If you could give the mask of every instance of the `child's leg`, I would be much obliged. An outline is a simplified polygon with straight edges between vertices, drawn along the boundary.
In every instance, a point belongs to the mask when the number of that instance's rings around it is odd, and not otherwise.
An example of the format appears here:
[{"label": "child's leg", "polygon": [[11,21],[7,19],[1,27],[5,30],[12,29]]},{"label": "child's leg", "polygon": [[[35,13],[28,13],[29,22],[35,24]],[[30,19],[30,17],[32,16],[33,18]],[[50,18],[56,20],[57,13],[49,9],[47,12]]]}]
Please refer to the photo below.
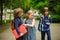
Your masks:
[{"label": "child's leg", "polygon": [[28,36],[27,38],[27,33],[23,36],[23,40],[27,40]]},{"label": "child's leg", "polygon": [[45,31],[41,31],[41,40],[45,40]]},{"label": "child's leg", "polygon": [[23,36],[21,37],[20,37],[17,39],[15,40],[23,40]]},{"label": "child's leg", "polygon": [[47,33],[47,39],[50,40],[51,40],[50,30],[49,30],[45,33]]}]

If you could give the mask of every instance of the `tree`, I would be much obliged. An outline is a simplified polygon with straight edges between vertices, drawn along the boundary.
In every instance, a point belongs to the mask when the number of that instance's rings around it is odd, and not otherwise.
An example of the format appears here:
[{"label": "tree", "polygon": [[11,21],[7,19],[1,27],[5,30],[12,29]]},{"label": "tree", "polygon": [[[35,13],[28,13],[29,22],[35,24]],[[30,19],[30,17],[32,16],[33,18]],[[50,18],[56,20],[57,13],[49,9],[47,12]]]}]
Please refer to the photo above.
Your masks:
[{"label": "tree", "polygon": [[53,12],[55,14],[60,14],[59,10],[60,12],[60,0],[56,1],[57,0],[50,0],[49,3],[49,7],[52,13]]},{"label": "tree", "polygon": [[0,6],[1,14],[0,12],[1,19],[1,23],[0,24],[2,24],[2,20],[3,10],[3,0],[0,0]]}]

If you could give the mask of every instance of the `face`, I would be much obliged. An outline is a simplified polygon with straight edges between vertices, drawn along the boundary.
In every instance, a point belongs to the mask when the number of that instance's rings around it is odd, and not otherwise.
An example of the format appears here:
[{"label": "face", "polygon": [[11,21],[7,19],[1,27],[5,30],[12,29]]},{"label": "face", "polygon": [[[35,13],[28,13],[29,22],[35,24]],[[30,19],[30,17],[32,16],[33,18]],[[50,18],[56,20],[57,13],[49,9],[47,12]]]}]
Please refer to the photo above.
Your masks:
[{"label": "face", "polygon": [[47,11],[45,11],[45,15],[48,15],[50,13]]},{"label": "face", "polygon": [[45,15],[46,15],[50,14],[49,13],[47,6],[45,9],[44,7],[45,13],[44,11]]},{"label": "face", "polygon": [[32,13],[29,15],[29,19],[33,19],[34,15],[34,13]]}]

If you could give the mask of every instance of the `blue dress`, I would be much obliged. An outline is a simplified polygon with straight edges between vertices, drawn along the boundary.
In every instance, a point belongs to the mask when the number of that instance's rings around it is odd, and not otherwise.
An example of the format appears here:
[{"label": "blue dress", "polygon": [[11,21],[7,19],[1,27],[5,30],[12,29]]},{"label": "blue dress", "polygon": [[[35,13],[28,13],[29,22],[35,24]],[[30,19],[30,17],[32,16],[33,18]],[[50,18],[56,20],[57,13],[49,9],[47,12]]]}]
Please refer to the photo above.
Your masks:
[{"label": "blue dress", "polygon": [[[18,34],[19,35],[20,35],[20,31],[18,30],[18,26],[24,23],[23,22],[23,21],[21,17],[19,18],[15,18],[14,21],[14,26]],[[17,39],[15,40],[23,40],[23,36],[21,37],[20,37]]]},{"label": "blue dress", "polygon": [[[26,35],[28,36],[26,36],[27,40],[36,40],[36,29],[34,25],[34,27],[30,27],[28,26],[26,27],[28,32],[27,33]],[[34,19],[30,20],[26,20],[25,23],[28,24],[32,24],[33,20]]]}]

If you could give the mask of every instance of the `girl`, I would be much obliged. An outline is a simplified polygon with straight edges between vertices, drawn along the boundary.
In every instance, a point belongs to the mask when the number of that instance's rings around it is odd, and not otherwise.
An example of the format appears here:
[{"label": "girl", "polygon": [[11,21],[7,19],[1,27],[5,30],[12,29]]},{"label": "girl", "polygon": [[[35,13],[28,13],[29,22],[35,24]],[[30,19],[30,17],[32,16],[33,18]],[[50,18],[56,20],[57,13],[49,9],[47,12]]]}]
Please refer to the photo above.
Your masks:
[{"label": "girl", "polygon": [[[23,21],[21,17],[23,13],[23,10],[20,8],[16,8],[18,9],[14,9],[14,27],[16,30],[18,34],[22,36],[22,33],[21,35],[19,29],[18,31],[18,26],[24,23],[23,22]],[[18,40],[23,40],[23,37],[19,37],[21,38],[15,39]]]},{"label": "girl", "polygon": [[51,16],[50,17],[48,7],[45,7],[44,10],[43,15],[40,17],[40,21],[38,26],[38,30],[41,31],[41,40],[45,40],[45,32],[47,35],[47,40],[51,40],[50,31],[50,25],[52,21]]},{"label": "girl", "polygon": [[25,26],[26,26],[28,32],[27,33],[25,37],[28,39],[26,40],[36,40],[36,33],[35,24],[34,13],[32,10],[29,10],[26,14]]}]

